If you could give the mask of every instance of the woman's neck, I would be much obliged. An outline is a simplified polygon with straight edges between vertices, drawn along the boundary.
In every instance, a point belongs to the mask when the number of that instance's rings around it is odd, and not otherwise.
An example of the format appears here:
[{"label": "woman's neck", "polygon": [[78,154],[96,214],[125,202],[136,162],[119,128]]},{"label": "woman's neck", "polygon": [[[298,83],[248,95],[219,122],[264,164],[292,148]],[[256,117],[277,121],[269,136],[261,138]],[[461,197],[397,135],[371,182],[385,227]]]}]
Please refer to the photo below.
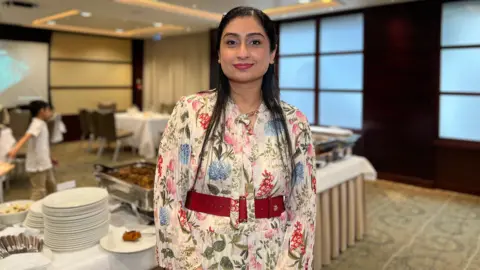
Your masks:
[{"label": "woman's neck", "polygon": [[230,82],[231,93],[231,97],[234,102],[238,107],[241,113],[245,113],[244,114],[252,112],[258,109],[262,101],[261,90],[261,80],[260,83],[257,82],[245,84],[244,83],[240,84],[232,82]]}]

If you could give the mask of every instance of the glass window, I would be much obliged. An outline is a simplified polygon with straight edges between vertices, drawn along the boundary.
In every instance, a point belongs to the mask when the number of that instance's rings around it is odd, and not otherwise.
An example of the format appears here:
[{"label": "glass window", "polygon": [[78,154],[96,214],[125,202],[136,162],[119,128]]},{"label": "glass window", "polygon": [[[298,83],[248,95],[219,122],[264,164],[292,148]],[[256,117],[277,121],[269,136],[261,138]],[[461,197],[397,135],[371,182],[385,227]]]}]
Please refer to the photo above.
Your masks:
[{"label": "glass window", "polygon": [[306,116],[310,123],[313,123],[315,120],[315,93],[312,89],[312,91],[284,90],[281,90],[281,100],[287,103],[296,107]]},{"label": "glass window", "polygon": [[440,137],[446,139],[456,139],[465,140],[480,141],[480,96],[471,96],[449,95],[441,95],[440,100]]},{"label": "glass window", "polygon": [[353,51],[363,51],[363,35],[364,25],[363,14],[354,14],[350,15],[329,17],[320,20],[320,52],[323,53]]},{"label": "glass window", "polygon": [[[446,49],[441,50],[441,92],[465,92],[480,93],[480,47],[478,48]],[[480,29],[478,29],[479,33]]]},{"label": "glass window", "polygon": [[363,93],[335,92],[320,92],[319,99],[320,109],[319,113],[320,125],[329,126],[335,126],[356,129],[361,129],[362,125]]},{"label": "glass window", "polygon": [[316,29],[315,20],[308,20],[310,21],[305,21],[290,23],[281,24],[280,29],[280,40],[279,51],[280,55],[291,54],[314,54],[316,42],[315,41],[316,33]]},{"label": "glass window", "polygon": [[315,56],[303,56],[299,57],[280,57],[279,62],[279,86],[284,89],[291,88],[299,88],[314,89],[315,85]]},{"label": "glass window", "polygon": [[480,44],[480,1],[464,1],[462,2],[452,2],[443,4],[442,15],[442,33],[441,46],[447,46],[472,45],[476,45]]},{"label": "glass window", "polygon": [[319,68],[320,90],[363,90],[363,54],[358,54],[332,55],[324,55],[320,57]]}]

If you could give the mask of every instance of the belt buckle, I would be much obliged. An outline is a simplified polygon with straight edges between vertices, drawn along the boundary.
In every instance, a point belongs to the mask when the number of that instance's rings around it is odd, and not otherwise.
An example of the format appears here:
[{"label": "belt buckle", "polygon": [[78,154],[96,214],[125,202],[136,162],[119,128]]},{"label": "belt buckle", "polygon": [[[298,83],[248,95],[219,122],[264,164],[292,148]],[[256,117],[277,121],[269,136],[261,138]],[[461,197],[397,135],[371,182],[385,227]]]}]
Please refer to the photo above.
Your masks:
[{"label": "belt buckle", "polygon": [[[246,197],[244,196],[240,196],[239,199],[239,221],[240,223],[247,222],[248,216],[248,214],[246,202]],[[243,212],[242,210],[244,210],[244,216],[246,218],[241,218],[240,210],[241,211]],[[244,207],[241,206],[243,205]]]}]

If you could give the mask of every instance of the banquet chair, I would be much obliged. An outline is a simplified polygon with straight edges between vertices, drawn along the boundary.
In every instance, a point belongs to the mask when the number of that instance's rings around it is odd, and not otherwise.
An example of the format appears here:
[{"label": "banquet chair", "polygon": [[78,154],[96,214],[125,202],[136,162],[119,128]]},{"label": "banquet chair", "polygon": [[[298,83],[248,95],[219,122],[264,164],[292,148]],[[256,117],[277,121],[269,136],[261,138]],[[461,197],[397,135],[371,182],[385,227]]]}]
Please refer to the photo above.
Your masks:
[{"label": "banquet chair", "polygon": [[116,146],[113,157],[113,161],[116,162],[117,160],[120,148],[122,145],[122,140],[133,136],[133,132],[117,129],[116,130],[115,117],[113,112],[104,113],[98,112],[98,120],[100,143],[101,143],[97,155],[99,158],[103,153],[104,149],[106,145],[111,142],[116,142]]},{"label": "banquet chair", "polygon": [[100,112],[116,112],[117,106],[117,104],[113,102],[102,102],[98,103],[97,107]]},{"label": "banquet chair", "polygon": [[24,135],[27,130],[30,123],[30,112],[26,110],[13,110],[10,115],[10,127],[12,131],[14,137],[17,141],[21,139]]},{"label": "banquet chair", "polygon": [[81,133],[81,141],[83,141],[88,139],[88,150],[86,151],[90,152],[92,148],[91,131],[90,133],[89,124],[89,112],[85,109],[80,109],[79,112],[79,117]]}]

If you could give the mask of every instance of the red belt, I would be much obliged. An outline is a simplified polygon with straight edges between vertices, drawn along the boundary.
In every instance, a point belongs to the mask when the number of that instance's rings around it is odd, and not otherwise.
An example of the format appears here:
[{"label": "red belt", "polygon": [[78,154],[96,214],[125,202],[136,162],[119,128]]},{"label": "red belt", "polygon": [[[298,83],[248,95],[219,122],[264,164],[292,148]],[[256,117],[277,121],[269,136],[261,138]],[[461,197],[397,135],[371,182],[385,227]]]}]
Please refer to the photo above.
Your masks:
[{"label": "red belt", "polygon": [[[198,193],[194,191],[188,191],[185,206],[188,209],[199,212],[220,216],[229,217],[232,201],[239,202],[239,222],[247,222],[247,210],[246,199],[243,195],[239,200],[234,200],[230,198]],[[262,199],[255,199],[255,214],[256,218],[264,218],[279,217],[285,210],[283,196],[279,196],[275,197],[271,197]]]}]

